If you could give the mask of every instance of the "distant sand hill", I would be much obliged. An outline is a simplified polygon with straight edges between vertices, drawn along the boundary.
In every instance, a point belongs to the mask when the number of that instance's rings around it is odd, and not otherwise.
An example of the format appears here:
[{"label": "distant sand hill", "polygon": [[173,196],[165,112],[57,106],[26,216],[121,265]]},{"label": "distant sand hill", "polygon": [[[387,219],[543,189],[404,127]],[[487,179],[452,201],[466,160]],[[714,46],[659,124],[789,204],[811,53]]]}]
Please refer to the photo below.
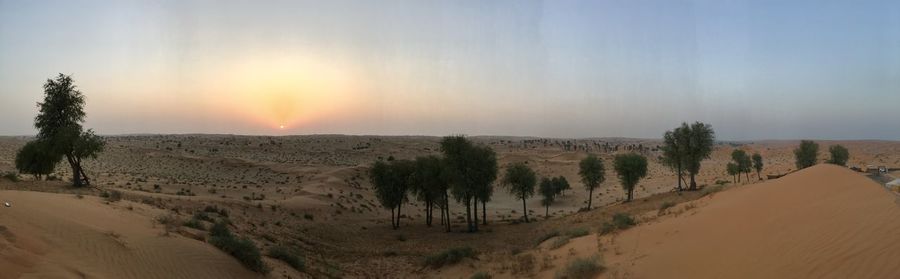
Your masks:
[{"label": "distant sand hill", "polygon": [[693,212],[636,227],[601,243],[606,264],[611,269],[604,277],[615,278],[896,278],[900,275],[900,208],[897,197],[867,178],[841,167],[821,164],[774,181],[741,187],[718,194]]},{"label": "distant sand hill", "polygon": [[0,191],[0,201],[14,201],[11,208],[0,206],[0,278],[254,278],[258,276],[240,265],[234,258],[202,242],[175,235],[163,236],[161,227],[150,219],[150,213],[158,214],[155,209],[142,205],[123,201],[113,205],[106,205],[99,198],[87,196],[79,199],[72,195],[15,191]]}]

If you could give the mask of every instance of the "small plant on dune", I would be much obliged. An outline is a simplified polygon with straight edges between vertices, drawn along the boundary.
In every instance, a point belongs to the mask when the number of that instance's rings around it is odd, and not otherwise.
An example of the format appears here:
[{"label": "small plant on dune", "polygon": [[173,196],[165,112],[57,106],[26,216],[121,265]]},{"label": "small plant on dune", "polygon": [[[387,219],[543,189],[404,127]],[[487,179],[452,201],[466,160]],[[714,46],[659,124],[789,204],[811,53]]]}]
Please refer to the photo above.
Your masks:
[{"label": "small plant on dune", "polygon": [[605,270],[605,267],[600,264],[598,259],[596,257],[584,258],[579,258],[569,263],[563,271],[556,274],[556,278],[563,279],[587,279],[594,278],[596,275]]},{"label": "small plant on dune", "polygon": [[613,224],[620,230],[629,228],[635,225],[636,225],[636,223],[634,219],[630,216],[626,214],[622,213],[616,213],[612,218]]},{"label": "small plant on dune", "polygon": [[433,268],[439,268],[445,265],[451,265],[459,262],[464,258],[474,258],[476,254],[474,250],[470,247],[460,247],[456,248],[452,248],[426,257],[425,264]]},{"label": "small plant on dune", "polygon": [[478,271],[480,272],[477,272],[470,277],[470,279],[491,279],[492,277],[490,274],[482,271]]},{"label": "small plant on dune", "polygon": [[560,235],[559,231],[552,231],[548,233],[547,233],[539,238],[536,244],[539,245],[547,240]]},{"label": "small plant on dune", "polygon": [[118,201],[122,199],[122,195],[121,192],[114,190],[110,191],[109,191],[107,195],[106,200],[110,202],[114,202]]},{"label": "small plant on dune", "polygon": [[2,177],[10,181],[14,182],[18,182],[19,180],[18,174],[14,172],[5,172]]},{"label": "small plant on dune", "polygon": [[210,234],[209,243],[234,257],[246,267],[253,271],[265,274],[270,271],[263,261],[259,250],[255,244],[249,239],[233,235],[225,222],[217,222],[210,230]]},{"label": "small plant on dune", "polygon": [[573,238],[584,236],[589,234],[589,230],[586,228],[576,228],[567,232],[567,235]]},{"label": "small plant on dune", "polygon": [[299,271],[304,270],[305,266],[305,262],[294,249],[282,246],[276,246],[269,249],[268,254],[270,257],[281,260],[293,268]]},{"label": "small plant on dune", "polygon": [[668,209],[676,205],[674,202],[668,201],[666,202],[665,202],[660,206],[658,214],[661,215]]},{"label": "small plant on dune", "polygon": [[565,236],[561,236],[552,242],[549,248],[552,250],[558,249],[568,243],[571,238],[570,236],[566,235]]}]

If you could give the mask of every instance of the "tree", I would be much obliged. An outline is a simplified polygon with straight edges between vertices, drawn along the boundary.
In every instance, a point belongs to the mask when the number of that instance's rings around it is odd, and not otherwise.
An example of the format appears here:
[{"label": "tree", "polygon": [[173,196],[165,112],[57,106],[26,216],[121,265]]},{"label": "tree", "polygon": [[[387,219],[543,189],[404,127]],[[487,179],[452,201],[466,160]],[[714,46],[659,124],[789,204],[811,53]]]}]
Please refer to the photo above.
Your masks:
[{"label": "tree", "polygon": [[744,173],[749,181],[749,172],[751,172],[752,166],[751,158],[747,154],[744,150],[734,149],[731,155],[734,162],[737,166],[738,172],[738,182],[740,182],[740,178],[739,174]]},{"label": "tree", "polygon": [[758,180],[762,180],[761,177],[761,172],[763,168],[764,165],[762,157],[759,153],[755,153],[752,155],[753,167],[756,171],[758,176]]},{"label": "tree", "polygon": [[477,210],[473,219],[472,206],[474,201],[476,208],[479,197],[485,201],[490,198],[483,195],[492,193],[488,190],[497,175],[497,169],[496,154],[488,147],[481,147],[475,146],[463,136],[449,136],[442,139],[441,144],[441,149],[444,154],[444,165],[451,192],[455,200],[466,205],[466,219],[469,233],[477,231]]},{"label": "tree", "polygon": [[392,228],[395,229],[399,228],[400,222],[402,203],[406,200],[412,174],[414,170],[414,162],[407,160],[394,160],[389,162],[377,161],[370,170],[370,179],[375,189],[376,195],[383,206],[391,209]]},{"label": "tree", "polygon": [[796,158],[796,167],[799,169],[803,169],[815,165],[817,160],[818,152],[818,144],[810,140],[802,140],[798,148],[794,150],[795,160]]},{"label": "tree", "polygon": [[27,143],[17,152],[15,160],[15,165],[18,171],[21,173],[34,175],[36,179],[40,180],[42,176],[51,174],[62,157],[51,152],[51,148],[45,141],[35,140]]},{"label": "tree", "polygon": [[727,173],[732,176],[733,180],[733,184],[737,182],[737,177],[739,173],[739,169],[738,165],[733,162],[729,162],[727,165]]},{"label": "tree", "polygon": [[526,199],[534,195],[534,188],[537,181],[534,171],[526,165],[522,163],[516,163],[507,167],[505,176],[503,181],[505,185],[507,185],[509,193],[522,200],[524,218],[526,223],[529,222],[526,203]]},{"label": "tree", "polygon": [[560,176],[556,177],[551,180],[555,190],[555,195],[557,196],[561,195],[567,190],[571,189],[570,185],[567,180],[564,176]]},{"label": "tree", "polygon": [[598,187],[601,183],[605,181],[605,171],[603,163],[601,159],[590,153],[586,158],[581,161],[579,165],[580,169],[578,174],[582,177],[582,181],[589,192],[588,203],[587,209],[590,210],[593,196],[593,190]]},{"label": "tree", "polygon": [[677,187],[678,191],[682,191],[682,184],[688,152],[687,148],[689,145],[691,128],[684,122],[681,127],[678,127],[670,131],[665,132],[663,138],[664,145],[660,148],[663,153],[662,160],[663,164],[669,167],[677,173]]},{"label": "tree", "polygon": [[[433,211],[438,202],[442,200],[447,194],[448,185],[442,173],[443,168],[441,160],[438,156],[431,155],[416,158],[415,163],[415,169],[412,175],[411,192],[421,201],[425,202],[426,218],[426,225],[430,227],[433,222]],[[442,219],[444,215],[444,207],[440,205]]]},{"label": "tree", "polygon": [[849,158],[849,150],[841,145],[834,145],[829,147],[829,151],[832,158],[827,163],[838,165],[845,166]]},{"label": "tree", "polygon": [[38,130],[37,140],[46,142],[51,155],[47,158],[60,158],[65,157],[73,171],[73,185],[79,187],[91,184],[82,166],[82,159],[87,158],[96,158],[97,154],[103,150],[104,141],[90,130],[84,131],[81,124],[84,120],[85,114],[83,110],[85,101],[81,92],[77,90],[71,77],[61,74],[54,80],[48,79],[44,86],[44,101],[38,103],[39,113],[35,119],[35,126]]},{"label": "tree", "polygon": [[615,157],[615,169],[624,189],[627,194],[627,202],[633,200],[633,195],[634,187],[638,184],[639,180],[647,175],[647,161],[645,156],[633,153],[626,154],[620,154]]},{"label": "tree", "polygon": [[539,186],[539,191],[542,197],[541,203],[545,208],[545,217],[549,217],[549,207],[554,201],[556,197],[559,193],[559,189],[553,181],[557,178],[551,179],[545,177],[541,179],[541,182]]},{"label": "tree", "polygon": [[[696,122],[690,126],[688,144],[685,150],[685,167],[690,176],[690,189],[693,190],[697,189],[696,179],[695,178],[701,167],[701,162],[710,157],[715,141],[715,135],[714,131],[710,125],[699,122]],[[683,129],[687,124],[682,124]]]}]

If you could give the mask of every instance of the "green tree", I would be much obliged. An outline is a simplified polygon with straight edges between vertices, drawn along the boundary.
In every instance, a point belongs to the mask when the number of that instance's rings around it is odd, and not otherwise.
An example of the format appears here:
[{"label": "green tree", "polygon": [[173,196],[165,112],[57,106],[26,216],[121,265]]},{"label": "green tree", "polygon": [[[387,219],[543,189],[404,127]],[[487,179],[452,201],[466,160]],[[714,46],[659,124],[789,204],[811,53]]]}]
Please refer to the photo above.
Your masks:
[{"label": "green tree", "polygon": [[849,150],[841,145],[834,145],[829,147],[829,151],[831,156],[831,158],[828,163],[837,165],[846,166],[846,164],[849,159]]},{"label": "green tree", "polygon": [[522,200],[523,207],[523,211],[525,222],[529,222],[526,203],[526,199],[534,195],[535,185],[537,181],[534,171],[526,165],[522,163],[516,163],[507,167],[505,176],[503,181],[506,186],[507,184],[509,193]]},{"label": "green tree", "polygon": [[15,166],[20,173],[34,175],[37,180],[40,180],[42,176],[51,174],[54,170],[57,164],[61,159],[61,155],[54,154],[51,152],[51,148],[45,141],[35,140],[27,143],[17,152],[15,160]]},{"label": "green tree", "polygon": [[39,113],[35,119],[35,126],[38,130],[37,140],[48,143],[50,156],[47,158],[60,158],[65,157],[73,171],[73,184],[77,187],[90,185],[90,181],[82,166],[82,160],[86,158],[96,158],[97,154],[104,149],[104,141],[90,130],[85,131],[81,124],[84,120],[85,114],[83,109],[85,102],[83,94],[77,90],[71,77],[60,74],[55,80],[49,78],[44,85],[44,101],[38,103]]},{"label": "green tree", "polygon": [[794,150],[795,160],[796,158],[796,167],[799,169],[803,169],[815,165],[817,160],[818,152],[818,144],[810,140],[802,140],[798,148]]},{"label": "green tree", "polygon": [[734,162],[737,166],[738,170],[738,182],[740,182],[740,174],[744,173],[749,182],[749,174],[752,169],[752,163],[751,159],[744,150],[738,149],[734,149],[731,155]]},{"label": "green tree", "polygon": [[739,173],[739,166],[733,162],[729,162],[727,165],[727,173],[732,176],[733,180],[733,184],[737,182],[737,177]]},{"label": "green tree", "polygon": [[539,187],[539,192],[543,198],[542,197],[541,203],[545,208],[545,217],[549,217],[549,207],[554,201],[556,197],[559,193],[559,189],[554,182],[555,178],[551,179],[544,177],[546,178],[542,178]]},{"label": "green tree", "polygon": [[647,175],[647,161],[645,156],[633,153],[626,154],[616,155],[614,165],[615,165],[615,169],[624,189],[627,194],[627,201],[631,201],[633,198],[633,192],[636,185],[638,184],[639,180]]},{"label": "green tree", "polygon": [[[477,205],[478,199],[487,200],[491,191],[487,190],[496,178],[497,174],[497,167],[496,154],[488,147],[474,146],[465,136],[449,136],[442,139],[441,144],[441,149],[444,155],[446,177],[450,185],[450,191],[455,200],[466,205],[466,219],[469,232],[474,232],[478,230],[477,213]],[[474,203],[476,207],[474,218],[472,208]],[[448,223],[448,232],[450,227]]]},{"label": "green tree", "polygon": [[446,198],[448,186],[446,180],[442,174],[443,166],[441,160],[438,156],[430,155],[416,158],[415,163],[415,169],[411,177],[412,181],[410,190],[417,198],[425,204],[426,218],[426,225],[430,227],[433,222],[433,214],[435,207],[441,207],[441,216],[444,217],[443,206],[437,206],[442,199]]},{"label": "green tree", "polygon": [[753,167],[756,171],[758,176],[758,180],[761,180],[761,172],[764,166],[763,160],[762,156],[758,153],[755,153],[752,155]]},{"label": "green tree", "polygon": [[675,171],[677,175],[677,188],[679,192],[683,190],[682,184],[688,152],[687,148],[688,148],[690,140],[690,127],[684,122],[681,127],[678,127],[670,131],[665,132],[663,138],[664,145],[660,148],[663,154],[662,159],[663,164]]},{"label": "green tree", "polygon": [[374,186],[376,195],[383,206],[391,209],[392,229],[399,229],[400,223],[402,204],[407,198],[407,192],[412,181],[411,177],[415,167],[414,162],[407,160],[394,160],[388,162],[378,161],[374,163],[370,170],[370,180]]},{"label": "green tree", "polygon": [[552,179],[552,184],[554,187],[556,196],[562,195],[565,191],[571,189],[570,185],[566,178],[563,176],[559,176]]},{"label": "green tree", "polygon": [[590,210],[593,196],[593,190],[598,187],[601,183],[605,181],[605,170],[602,159],[592,154],[590,154],[579,163],[579,173],[586,188],[589,192],[588,203],[587,209]]},{"label": "green tree", "polygon": [[687,171],[690,176],[690,190],[697,190],[696,176],[700,170],[702,161],[709,158],[713,149],[715,141],[715,135],[714,131],[710,125],[699,122],[696,122],[690,126],[688,146],[686,147],[685,164]]}]

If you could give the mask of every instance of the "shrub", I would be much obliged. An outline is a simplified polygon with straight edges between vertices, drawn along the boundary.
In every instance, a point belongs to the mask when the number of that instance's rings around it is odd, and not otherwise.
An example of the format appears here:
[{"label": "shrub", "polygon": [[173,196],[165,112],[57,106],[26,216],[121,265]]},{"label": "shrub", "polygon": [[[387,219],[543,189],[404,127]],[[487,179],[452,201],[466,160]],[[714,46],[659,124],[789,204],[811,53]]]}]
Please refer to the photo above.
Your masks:
[{"label": "shrub", "polygon": [[553,231],[544,235],[538,239],[537,244],[538,245],[539,245],[549,239],[560,235],[561,234],[557,231]]},{"label": "shrub", "polygon": [[619,229],[626,229],[630,227],[635,225],[636,223],[632,217],[626,214],[622,213],[616,213],[612,218],[613,224]]},{"label": "shrub", "polygon": [[430,256],[426,257],[425,264],[433,268],[439,268],[445,265],[451,265],[457,263],[466,257],[470,258],[474,258],[475,252],[472,248],[468,247],[460,247],[456,248],[452,248]]},{"label": "shrub", "polygon": [[286,247],[280,246],[276,246],[269,249],[268,254],[270,257],[281,260],[296,270],[301,271],[305,269],[305,263],[303,259],[292,249]]},{"label": "shrub", "polygon": [[659,214],[661,214],[668,209],[676,205],[674,202],[668,201],[662,204],[659,209]]},{"label": "shrub", "polygon": [[552,244],[551,242],[550,248],[551,250],[559,248],[563,246],[569,242],[570,238],[569,236],[559,236]]},{"label": "shrub", "polygon": [[845,166],[849,158],[849,152],[846,148],[841,145],[834,145],[829,147],[829,151],[832,158],[828,160],[828,163],[838,165]]},{"label": "shrub", "polygon": [[614,232],[616,229],[615,225],[609,222],[604,222],[601,227],[600,233],[604,235],[607,234]]},{"label": "shrub", "polygon": [[114,202],[118,201],[122,199],[122,195],[121,192],[114,190],[110,191],[109,190],[107,197],[104,197],[110,202]]},{"label": "shrub", "polygon": [[589,234],[589,230],[586,228],[576,228],[567,232],[567,235],[573,238],[584,236]]},{"label": "shrub", "polygon": [[17,182],[19,181],[18,174],[14,172],[7,172],[3,174],[2,177],[13,182]]},{"label": "shrub", "polygon": [[492,277],[491,275],[485,272],[481,271],[480,271],[478,272],[477,272],[470,277],[470,279],[491,279]]},{"label": "shrub", "polygon": [[590,258],[579,258],[569,263],[563,272],[556,275],[556,278],[575,279],[587,279],[594,278],[599,273],[606,269],[600,264],[595,256]]},{"label": "shrub", "polygon": [[237,238],[232,234],[224,222],[217,222],[210,230],[210,234],[209,243],[232,256],[240,262],[246,267],[253,271],[261,273],[268,273],[269,269],[263,261],[259,250],[253,242],[246,238]]},{"label": "shrub", "polygon": [[817,160],[819,144],[809,140],[802,140],[800,146],[796,149],[794,151],[796,162],[796,167],[799,169],[803,169],[815,165]]}]

